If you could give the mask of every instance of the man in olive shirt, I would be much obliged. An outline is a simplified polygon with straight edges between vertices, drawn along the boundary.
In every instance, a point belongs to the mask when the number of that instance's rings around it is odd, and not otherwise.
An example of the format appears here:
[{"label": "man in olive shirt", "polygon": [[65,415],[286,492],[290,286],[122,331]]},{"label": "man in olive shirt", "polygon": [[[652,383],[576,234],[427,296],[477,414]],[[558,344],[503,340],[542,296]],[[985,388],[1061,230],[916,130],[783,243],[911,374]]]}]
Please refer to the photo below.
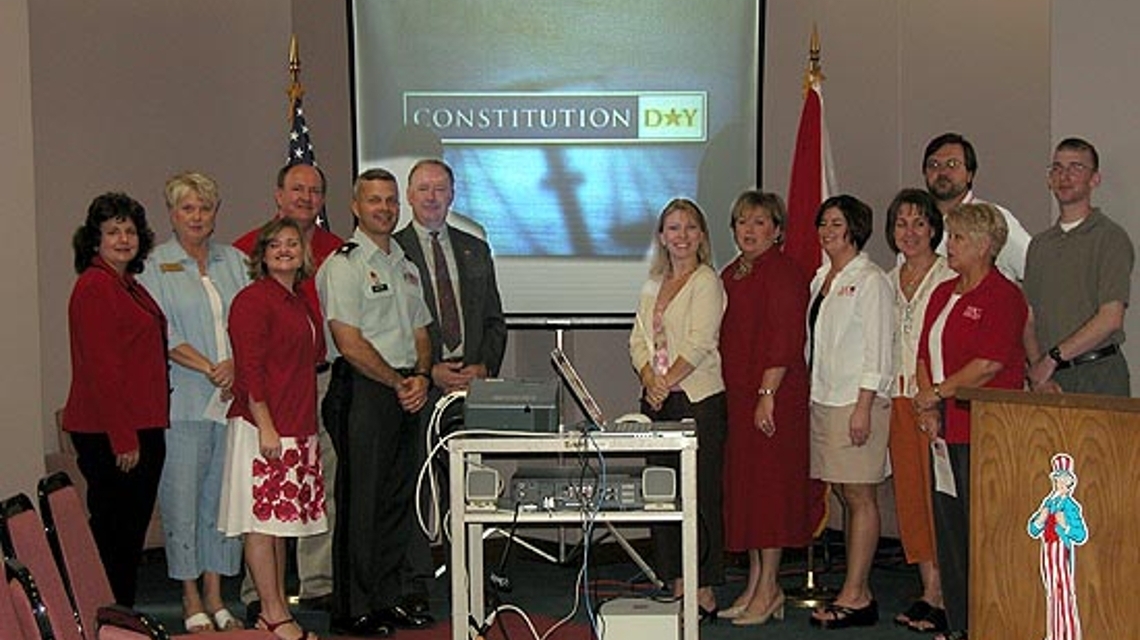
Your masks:
[{"label": "man in olive shirt", "polygon": [[1133,245],[1126,231],[1091,204],[1092,193],[1100,183],[1099,156],[1093,145],[1081,138],[1067,138],[1057,145],[1048,173],[1048,183],[1061,211],[1055,224],[1032,239],[1027,256],[1024,290],[1032,312],[1027,333],[1027,354],[1031,363],[1029,377],[1033,390],[1130,396],[1129,368],[1119,347],[1124,339],[1123,325],[1130,292],[1130,279],[1134,261]]}]

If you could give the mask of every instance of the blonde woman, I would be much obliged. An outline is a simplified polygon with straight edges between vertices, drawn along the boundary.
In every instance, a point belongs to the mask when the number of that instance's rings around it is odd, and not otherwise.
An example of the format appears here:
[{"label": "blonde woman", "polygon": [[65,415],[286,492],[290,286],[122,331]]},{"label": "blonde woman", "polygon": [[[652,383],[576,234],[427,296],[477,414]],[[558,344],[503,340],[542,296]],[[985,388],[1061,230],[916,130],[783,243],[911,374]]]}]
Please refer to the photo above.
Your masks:
[{"label": "blonde woman", "polygon": [[[724,582],[723,552],[722,489],[723,450],[727,429],[727,409],[718,348],[719,330],[726,302],[723,286],[711,263],[711,250],[706,219],[697,203],[680,197],[667,203],[659,216],[650,277],[641,290],[634,327],[629,340],[631,362],[643,386],[641,410],[655,420],[695,419],[698,438],[698,479],[700,571],[698,599],[702,620],[715,621],[718,611],[712,587]],[[672,580],[674,596],[683,595],[680,577],[680,529],[678,525],[652,526],[658,569],[661,579]],[[667,459],[652,462],[675,465],[675,460]]]}]

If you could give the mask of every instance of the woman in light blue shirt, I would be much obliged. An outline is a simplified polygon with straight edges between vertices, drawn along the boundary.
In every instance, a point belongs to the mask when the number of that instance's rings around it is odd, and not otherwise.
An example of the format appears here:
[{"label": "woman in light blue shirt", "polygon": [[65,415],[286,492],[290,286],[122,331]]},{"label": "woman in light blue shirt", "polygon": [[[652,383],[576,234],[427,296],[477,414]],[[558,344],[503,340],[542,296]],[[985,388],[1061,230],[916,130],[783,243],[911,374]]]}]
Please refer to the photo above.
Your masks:
[{"label": "woman in light blue shirt", "polygon": [[159,501],[170,577],[183,583],[183,612],[187,632],[226,630],[242,627],[222,601],[221,575],[236,575],[240,569],[242,546],[239,538],[225,538],[216,525],[225,451],[226,415],[234,373],[226,326],[230,303],[237,292],[249,282],[243,254],[232,247],[211,240],[220,201],[215,181],[197,172],[184,172],[173,177],[165,184],[165,198],[173,229],[173,237],[154,249],[147,261],[143,283],[159,303],[168,320],[171,396],[171,427],[166,434],[167,455],[159,488]]}]

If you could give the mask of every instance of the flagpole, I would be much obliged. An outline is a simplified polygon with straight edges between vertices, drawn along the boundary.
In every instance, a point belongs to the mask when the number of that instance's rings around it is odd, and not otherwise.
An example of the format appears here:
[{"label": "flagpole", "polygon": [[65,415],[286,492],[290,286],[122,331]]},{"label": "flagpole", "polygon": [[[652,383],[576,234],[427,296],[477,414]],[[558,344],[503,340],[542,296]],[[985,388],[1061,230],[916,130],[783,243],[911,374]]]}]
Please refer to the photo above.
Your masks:
[{"label": "flagpole", "polygon": [[[831,179],[828,145],[820,89],[824,76],[821,63],[821,46],[817,26],[813,23],[809,46],[808,65],[804,75],[803,88],[804,107],[798,132],[788,195],[788,211],[786,252],[810,273],[818,266],[821,254],[814,226],[814,213],[829,190]],[[813,481],[812,498],[820,500],[818,517],[813,537],[806,550],[805,582],[803,586],[787,591],[788,605],[815,609],[835,599],[835,590],[816,582],[816,541],[822,542],[823,560],[825,571],[830,568],[831,561],[827,537],[822,535],[827,521],[828,499],[828,487]]]},{"label": "flagpole", "polygon": [[301,65],[299,57],[299,46],[297,40],[296,35],[292,34],[290,39],[289,58],[288,66],[290,77],[290,84],[287,90],[287,94],[289,97],[289,117],[291,127],[295,113],[294,106],[299,98],[303,97],[304,91],[299,79]]},{"label": "flagpole", "polygon": [[[300,80],[300,68],[299,47],[296,35],[292,34],[290,40],[288,69],[290,76],[290,82],[286,92],[289,99],[289,135],[286,158],[286,164],[308,164],[315,167],[318,165],[303,110],[302,101],[305,92]],[[316,225],[325,230],[330,228],[327,214],[323,203],[316,219]]]},{"label": "flagpole", "polygon": [[805,72],[803,91],[804,95],[814,88],[818,89],[825,77],[822,72],[821,59],[821,46],[817,26],[813,23],[809,46],[809,60],[808,67]]}]

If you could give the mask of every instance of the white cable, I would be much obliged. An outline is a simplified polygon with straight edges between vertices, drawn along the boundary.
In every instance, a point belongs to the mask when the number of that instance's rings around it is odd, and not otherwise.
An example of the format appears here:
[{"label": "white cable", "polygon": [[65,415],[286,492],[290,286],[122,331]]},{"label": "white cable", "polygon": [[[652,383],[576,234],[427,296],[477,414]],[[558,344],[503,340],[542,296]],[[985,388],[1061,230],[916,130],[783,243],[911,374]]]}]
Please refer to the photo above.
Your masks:
[{"label": "white cable", "polygon": [[[430,462],[440,449],[445,449],[448,441],[456,437],[464,436],[487,436],[533,438],[549,439],[552,435],[548,433],[503,430],[473,429],[471,430],[457,430],[442,437],[429,449],[425,462],[417,476],[415,499],[417,522],[422,532],[432,541],[437,541],[440,533],[439,524],[440,517],[439,496],[438,487],[435,483],[434,474],[430,473]],[[430,481],[433,523],[434,527],[425,522],[419,499],[421,493],[425,475],[431,477]],[[447,397],[465,395],[465,392],[454,392],[439,400],[440,404]],[[432,421],[436,422],[436,411],[433,411]]]},{"label": "white cable", "polygon": [[577,576],[574,589],[575,596],[571,610],[563,617],[557,621],[540,636],[526,611],[514,604],[503,604],[493,609],[484,620],[484,628],[490,629],[494,623],[499,613],[504,612],[512,612],[520,616],[524,620],[534,640],[546,640],[557,630],[571,621],[576,616],[581,598],[583,577],[583,570],[579,569]]},{"label": "white cable", "polygon": [[[432,444],[434,436],[438,437],[441,421],[446,410],[454,401],[466,398],[466,391],[460,390],[442,396],[435,404],[425,434],[425,451],[429,452],[417,475],[414,501],[418,526],[431,543],[439,540],[440,530],[440,518],[439,489],[435,474],[432,470],[432,462],[435,451]],[[429,479],[430,497],[430,506],[429,521],[425,522],[420,498],[423,491],[423,482],[425,475]]]}]

